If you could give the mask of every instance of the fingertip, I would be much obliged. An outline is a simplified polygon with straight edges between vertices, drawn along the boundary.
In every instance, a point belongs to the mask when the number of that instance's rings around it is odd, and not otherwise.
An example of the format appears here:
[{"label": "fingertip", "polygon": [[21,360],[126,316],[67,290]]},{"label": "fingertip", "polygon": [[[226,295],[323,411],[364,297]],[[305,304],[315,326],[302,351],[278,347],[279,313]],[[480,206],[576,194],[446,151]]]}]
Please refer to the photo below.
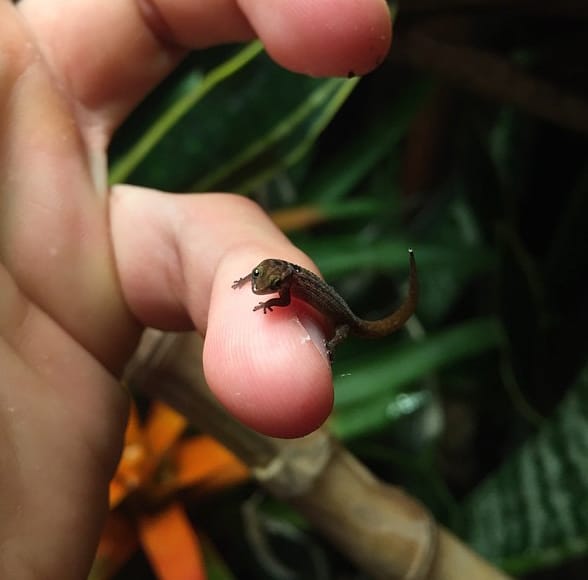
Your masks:
[{"label": "fingertip", "polygon": [[392,35],[391,12],[384,0],[372,0],[361,2],[354,0],[343,0],[334,8],[331,2],[322,3],[311,0],[283,3],[280,10],[267,10],[267,3],[252,0],[241,0],[243,8],[271,57],[287,69],[314,76],[353,76],[367,74],[381,63],[389,51]]},{"label": "fingertip", "polygon": [[[327,360],[317,347],[307,320],[303,324],[293,307],[277,308],[265,315],[261,311],[253,312],[252,308],[259,300],[247,287],[235,290],[231,288],[232,281],[243,275],[241,259],[230,260],[232,266],[223,264],[219,269],[211,300],[209,318],[203,356],[204,370],[209,386],[226,409],[243,423],[261,433],[276,437],[296,437],[306,435],[320,426],[328,417],[333,405],[332,377]],[[256,263],[254,258],[245,268],[252,268]]]}]

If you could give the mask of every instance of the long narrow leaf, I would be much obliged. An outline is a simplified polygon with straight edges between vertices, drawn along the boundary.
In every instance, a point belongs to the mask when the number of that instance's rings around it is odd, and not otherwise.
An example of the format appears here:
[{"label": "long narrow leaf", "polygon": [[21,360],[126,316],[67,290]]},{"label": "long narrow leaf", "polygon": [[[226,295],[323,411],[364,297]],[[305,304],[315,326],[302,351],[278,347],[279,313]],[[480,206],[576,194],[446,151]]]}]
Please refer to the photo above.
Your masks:
[{"label": "long narrow leaf", "polygon": [[218,84],[244,66],[260,52],[263,46],[258,42],[253,42],[227,61],[210,72],[202,81],[195,84],[192,89],[182,96],[167,112],[157,119],[140,140],[116,164],[112,169],[110,175],[110,183],[115,183],[123,181],[130,175],[171,129],[192,108],[209,92]]},{"label": "long narrow leaf", "polygon": [[470,495],[464,505],[464,528],[466,537],[476,550],[512,573],[522,573],[562,562],[573,556],[588,555],[588,478],[586,466],[588,461],[588,365],[583,371],[553,417],[545,422],[537,434],[507,460],[501,468],[491,476]]},{"label": "long narrow leaf", "polygon": [[335,377],[336,398],[334,415],[331,420],[331,427],[342,437],[351,437],[380,428],[402,415],[394,405],[406,405],[406,399],[395,399],[400,395],[404,396],[404,389],[433,372],[462,360],[501,346],[503,342],[503,333],[497,321],[492,318],[480,318],[417,342],[408,343],[385,356],[378,350],[346,367],[342,375]]}]

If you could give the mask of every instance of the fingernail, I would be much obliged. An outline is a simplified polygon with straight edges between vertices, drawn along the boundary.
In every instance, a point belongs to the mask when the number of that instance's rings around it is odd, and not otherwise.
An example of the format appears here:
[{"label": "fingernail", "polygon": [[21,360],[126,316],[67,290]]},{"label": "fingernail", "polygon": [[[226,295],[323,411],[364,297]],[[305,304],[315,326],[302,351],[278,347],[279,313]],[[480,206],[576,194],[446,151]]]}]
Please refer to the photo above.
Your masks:
[{"label": "fingernail", "polygon": [[298,320],[302,327],[306,330],[307,334],[304,340],[310,340],[320,353],[325,360],[329,361],[328,353],[326,348],[324,331],[323,330],[314,317],[306,313],[299,313]]}]

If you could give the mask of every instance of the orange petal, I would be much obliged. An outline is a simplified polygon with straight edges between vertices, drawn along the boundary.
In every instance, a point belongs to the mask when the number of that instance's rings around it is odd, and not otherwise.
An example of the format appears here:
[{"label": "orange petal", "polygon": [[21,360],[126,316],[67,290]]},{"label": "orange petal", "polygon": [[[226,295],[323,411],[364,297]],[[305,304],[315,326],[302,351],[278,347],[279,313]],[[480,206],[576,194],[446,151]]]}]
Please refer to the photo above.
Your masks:
[{"label": "orange petal", "polygon": [[140,419],[136,405],[133,399],[131,401],[130,410],[125,433],[125,445],[128,444],[143,443],[143,435],[140,423]]},{"label": "orange petal", "polygon": [[206,580],[206,574],[199,540],[180,503],[174,503],[154,516],[142,516],[139,520],[139,534],[143,548],[159,580]]},{"label": "orange petal", "polygon": [[125,433],[125,442],[120,461],[116,472],[111,483],[109,501],[111,509],[120,503],[128,493],[139,487],[148,476],[153,468],[148,456],[143,433],[141,429],[137,407],[132,403]]},{"label": "orange petal", "polygon": [[116,513],[110,513],[107,518],[102,533],[95,558],[89,578],[91,580],[105,580],[112,577],[130,558],[138,548],[138,540],[135,529],[131,522],[121,515]]},{"label": "orange petal", "polygon": [[159,459],[173,444],[180,436],[184,430],[187,424],[187,420],[180,414],[160,401],[154,401],[151,406],[149,415],[145,427],[145,434],[151,453],[154,458]]},{"label": "orange petal", "polygon": [[114,479],[110,482],[109,493],[109,508],[112,510],[117,507],[128,494],[130,490],[123,482],[124,481],[118,479]]},{"label": "orange petal", "polygon": [[176,449],[175,456],[177,485],[183,487],[197,484],[208,490],[220,489],[245,480],[249,477],[249,472],[245,465],[217,441],[208,436],[198,436],[183,441]]}]

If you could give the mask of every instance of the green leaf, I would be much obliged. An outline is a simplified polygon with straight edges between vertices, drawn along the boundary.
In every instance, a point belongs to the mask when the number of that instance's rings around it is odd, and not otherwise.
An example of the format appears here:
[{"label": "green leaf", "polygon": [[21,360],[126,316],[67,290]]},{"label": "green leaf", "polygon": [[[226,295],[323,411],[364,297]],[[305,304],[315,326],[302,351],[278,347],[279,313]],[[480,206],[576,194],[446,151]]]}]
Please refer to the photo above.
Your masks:
[{"label": "green leaf", "polygon": [[115,183],[123,181],[141,164],[178,122],[214,88],[221,82],[243,67],[260,53],[262,47],[259,42],[253,42],[237,54],[208,73],[204,79],[196,76],[192,83],[188,75],[188,82],[184,83],[184,92],[161,116],[157,118],[145,132],[142,138],[115,164],[110,173],[110,182]]},{"label": "green leaf", "polygon": [[[388,239],[371,243],[360,243],[355,236],[332,236],[331,237],[309,241],[302,241],[301,246],[318,264],[325,278],[338,276],[362,268],[373,268],[383,271],[400,271],[407,270],[408,262],[408,249],[412,246],[408,241]],[[419,244],[414,247],[420,277],[432,268],[437,269],[445,269],[470,275],[477,274],[494,266],[495,260],[493,252],[479,247],[453,247]]]},{"label": "green leaf", "polygon": [[[375,349],[367,355],[349,361],[341,375],[335,374],[335,412],[329,423],[337,434],[344,438],[354,437],[380,428],[428,402],[427,396],[419,393],[406,397],[406,389],[418,380],[437,370],[462,360],[499,347],[503,344],[503,331],[494,318],[479,318],[416,342],[407,343],[384,355],[381,349]],[[341,369],[336,362],[335,373]]]},{"label": "green leaf", "polygon": [[[281,107],[280,117],[271,125],[255,127],[255,133],[240,135],[245,139],[237,141],[241,149],[224,159],[222,150],[217,166],[210,169],[209,173],[195,182],[190,189],[197,190],[224,189],[246,193],[268,180],[277,173],[301,160],[314,144],[316,139],[327,125],[351,92],[359,80],[330,79],[326,80],[310,79],[302,84],[295,76],[275,67],[275,76],[282,77],[281,85],[293,83],[291,88],[283,88],[291,95],[297,95],[300,101],[288,110],[282,108],[290,104],[280,100],[274,103],[274,108]],[[250,104],[260,107],[259,98]],[[268,81],[268,85],[274,84],[274,80]]]},{"label": "green leaf", "polygon": [[[262,50],[260,43],[253,43],[200,78],[190,71],[175,89],[178,96],[151,124],[133,146],[116,161],[111,173],[111,183],[129,179],[132,183],[170,190],[225,190],[247,192],[280,171],[300,160],[305,154],[359,81],[359,79],[313,79],[285,71],[273,63]],[[185,82],[191,73],[193,82]]]},{"label": "green leaf", "polygon": [[[327,159],[326,163],[311,177],[305,188],[305,198],[315,201],[330,202],[339,200],[351,192],[358,183],[365,178],[378,162],[392,151],[404,138],[415,115],[422,107],[430,92],[430,83],[421,81],[410,86],[385,109],[373,115],[371,124],[362,128],[353,139],[343,143],[342,147],[335,149]],[[388,183],[388,189],[394,185]]]},{"label": "green leaf", "polygon": [[207,576],[207,580],[235,580],[235,577],[225,562],[221,557],[219,553],[205,536],[201,541]]},{"label": "green leaf", "polygon": [[502,467],[484,482],[469,496],[464,505],[464,528],[468,540],[474,549],[512,573],[519,574],[565,561],[572,556],[588,555],[588,479],[586,467],[588,455],[588,365],[581,373],[576,382],[551,419],[545,421],[538,433],[507,460]]}]

